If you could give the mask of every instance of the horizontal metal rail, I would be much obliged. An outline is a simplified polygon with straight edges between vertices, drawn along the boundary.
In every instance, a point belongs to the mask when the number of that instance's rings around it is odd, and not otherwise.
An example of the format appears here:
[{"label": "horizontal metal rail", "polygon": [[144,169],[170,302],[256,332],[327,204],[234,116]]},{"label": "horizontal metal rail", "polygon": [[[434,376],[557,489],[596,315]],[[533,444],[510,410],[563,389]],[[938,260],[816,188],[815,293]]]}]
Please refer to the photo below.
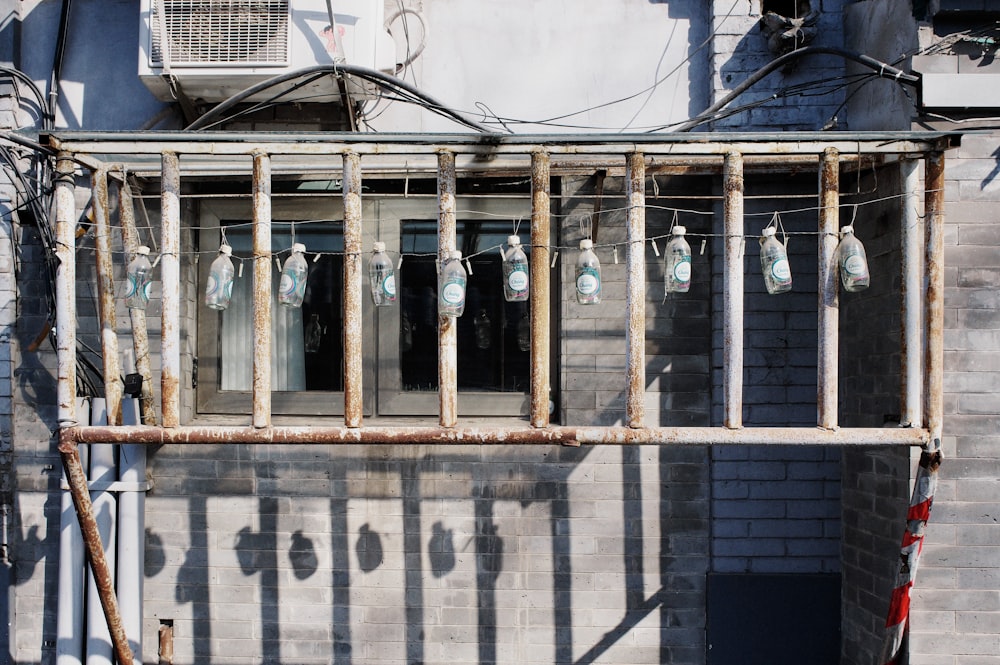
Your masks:
[{"label": "horizontal metal rail", "polygon": [[601,444],[763,445],[924,446],[929,440],[928,430],[913,428],[849,428],[836,430],[808,427],[777,428],[759,427],[732,429],[721,427],[654,427],[554,426],[543,428],[524,426],[460,426],[456,427],[367,425],[363,427],[329,426],[275,426],[264,428],[207,425],[164,428],[149,426],[78,426],[60,429],[60,440],[71,443],[196,444],[230,444],[243,443],[266,444],[401,444],[557,444],[568,445]]}]

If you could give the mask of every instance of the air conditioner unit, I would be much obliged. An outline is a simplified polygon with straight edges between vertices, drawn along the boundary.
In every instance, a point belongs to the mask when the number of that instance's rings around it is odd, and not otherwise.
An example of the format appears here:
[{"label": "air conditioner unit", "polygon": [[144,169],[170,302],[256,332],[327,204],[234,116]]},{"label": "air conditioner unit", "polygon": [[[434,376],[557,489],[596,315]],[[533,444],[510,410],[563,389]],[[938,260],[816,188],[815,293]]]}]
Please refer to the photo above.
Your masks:
[{"label": "air conditioner unit", "polygon": [[[168,79],[173,76],[190,99],[218,102],[271,77],[313,65],[341,62],[392,72],[395,66],[395,45],[384,26],[384,0],[333,0],[334,22],[330,21],[327,0],[142,0],[140,14],[139,77],[158,98],[167,101],[174,99]],[[329,101],[339,99],[339,89],[332,77],[325,77],[281,99],[288,101]],[[370,87],[352,84],[349,90],[354,97],[373,94]],[[277,91],[268,89],[247,101],[268,100]]]}]

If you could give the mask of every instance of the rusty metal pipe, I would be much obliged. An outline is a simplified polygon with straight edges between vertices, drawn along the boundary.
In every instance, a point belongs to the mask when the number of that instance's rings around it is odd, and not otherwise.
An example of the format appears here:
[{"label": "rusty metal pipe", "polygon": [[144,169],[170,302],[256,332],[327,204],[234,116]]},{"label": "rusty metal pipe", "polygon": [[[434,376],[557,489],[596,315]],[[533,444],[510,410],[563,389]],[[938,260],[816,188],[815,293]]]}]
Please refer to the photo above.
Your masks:
[{"label": "rusty metal pipe", "polygon": [[[138,308],[129,308],[136,372],[142,376],[140,399],[140,407],[143,423],[150,425],[156,425],[158,421],[152,384],[152,375],[145,310]],[[132,191],[126,174],[119,189],[119,219],[126,259],[126,264],[135,258],[137,249],[140,244],[136,224]]]},{"label": "rusty metal pipe", "polygon": [[353,152],[343,154],[344,257],[344,286],[343,307],[344,313],[343,336],[344,368],[344,420],[347,427],[361,427],[363,408],[362,393],[362,345],[363,329],[362,306],[362,204],[361,197],[362,189],[360,156]]},{"label": "rusty metal pipe", "polygon": [[839,275],[836,257],[839,226],[839,152],[833,148],[828,148],[822,155],[820,174],[820,194],[818,264],[818,323],[817,394],[818,426],[827,429],[836,429],[838,425],[839,301],[838,279]]},{"label": "rusty metal pipe", "polygon": [[547,427],[549,423],[550,385],[550,309],[551,289],[549,248],[551,232],[550,197],[550,156],[544,152],[534,152],[531,158],[531,186],[532,190],[530,280],[529,288],[530,326],[531,343],[530,350],[530,421],[533,427]]},{"label": "rusty metal pipe", "polygon": [[[66,436],[66,432],[73,432],[71,428],[60,430],[59,448],[67,480],[79,522],[88,558],[111,637],[115,655],[119,663],[133,663],[133,656],[124,627],[114,590],[114,579],[106,558],[101,537],[76,443]],[[129,428],[112,426],[99,428],[110,431]]]},{"label": "rusty metal pipe", "polygon": [[257,444],[429,444],[490,445],[498,444],[634,445],[714,445],[719,444],[859,446],[924,446],[928,440],[928,431],[915,428],[846,428],[834,431],[813,427],[775,428],[765,427],[732,429],[721,427],[645,427],[641,428],[588,426],[584,427],[558,426],[543,428],[520,426],[444,427],[422,426],[367,426],[358,428],[315,426],[279,426],[264,428],[229,426],[186,426],[168,429],[148,426],[77,426],[60,430],[60,440],[67,444],[97,442],[113,443],[198,445]]},{"label": "rusty metal pipe", "polygon": [[252,244],[253,266],[252,338],[253,342],[252,381],[252,423],[257,429],[270,426],[271,410],[271,320],[272,316],[271,215],[271,176],[269,155],[256,151],[253,156],[253,180],[252,184],[253,214]]},{"label": "rusty metal pipe", "polygon": [[644,418],[645,374],[645,289],[646,283],[645,264],[645,166],[643,154],[634,152],[626,156],[627,217],[626,228],[627,253],[626,258],[626,407],[625,422],[628,427],[639,428],[643,426]]},{"label": "rusty metal pipe", "polygon": [[724,263],[724,346],[723,351],[724,373],[724,427],[735,429],[742,427],[742,413],[743,343],[744,331],[743,320],[744,282],[743,265],[744,223],[743,219],[744,207],[743,195],[744,191],[743,158],[739,152],[729,152],[724,159],[724,232],[725,236]]},{"label": "rusty metal pipe", "polygon": [[[439,330],[438,351],[439,413],[439,424],[443,427],[454,427],[457,421],[457,318],[438,315],[438,326]],[[455,157],[453,153],[444,151],[438,154],[438,240],[439,272],[450,252],[456,248],[456,184]]]},{"label": "rusty metal pipe", "polygon": [[162,156],[161,203],[162,228],[161,253],[160,263],[162,294],[161,329],[161,381],[162,423],[164,427],[177,427],[180,422],[179,410],[180,394],[180,278],[179,263],[180,241],[180,188],[179,161],[176,153],[164,152]]},{"label": "rusty metal pipe", "polygon": [[925,235],[926,261],[925,360],[924,412],[925,428],[930,432],[931,440],[930,445],[935,449],[940,447],[943,425],[943,366],[944,304],[944,252],[943,248],[944,218],[945,157],[943,152],[932,152],[927,156],[925,178]]},{"label": "rusty metal pipe", "polygon": [[56,163],[54,182],[54,211],[57,241],[56,252],[58,263],[56,270],[56,328],[58,420],[60,427],[77,425],[76,384],[76,239],[75,188],[74,177],[75,165],[68,154],[60,153]]},{"label": "rusty metal pipe", "polygon": [[922,295],[921,282],[923,274],[923,235],[919,210],[919,173],[917,160],[908,159],[900,161],[901,188],[904,194],[900,204],[902,257],[901,266],[901,298],[902,302],[901,341],[901,353],[903,364],[901,394],[901,426],[918,427],[922,424],[921,408],[922,386]]},{"label": "rusty metal pipe", "polygon": [[108,171],[102,168],[92,173],[93,208],[95,227],[96,270],[105,398],[107,407],[107,422],[112,426],[121,424],[121,404],[123,393],[123,386],[120,379],[121,373],[117,335],[117,322],[114,284],[111,233],[108,212],[109,193],[108,186]]}]

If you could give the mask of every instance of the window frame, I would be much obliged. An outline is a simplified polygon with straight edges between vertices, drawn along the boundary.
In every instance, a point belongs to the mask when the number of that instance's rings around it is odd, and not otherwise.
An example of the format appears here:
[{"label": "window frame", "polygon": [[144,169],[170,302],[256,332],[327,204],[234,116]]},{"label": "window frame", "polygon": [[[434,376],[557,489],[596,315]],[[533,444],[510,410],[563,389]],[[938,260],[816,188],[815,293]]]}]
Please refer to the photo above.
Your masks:
[{"label": "window frame", "polygon": [[[201,201],[197,212],[200,254],[198,263],[197,318],[198,378],[196,388],[196,411],[199,416],[235,415],[252,411],[251,391],[223,391],[220,386],[219,349],[222,314],[204,308],[202,299],[211,261],[220,243],[220,227],[225,220],[251,220],[252,202],[247,199],[206,198]],[[365,417],[435,417],[440,412],[438,391],[405,391],[401,385],[399,333],[401,314],[399,303],[388,307],[375,307],[370,299],[367,269],[363,269],[362,321],[366,331],[362,365],[362,412]],[[388,254],[398,258],[403,222],[437,219],[437,201],[433,196],[407,197],[371,195],[362,200],[364,258],[368,258],[374,238],[385,242]],[[530,244],[530,193],[522,197],[456,196],[456,219],[468,223],[501,219],[511,220],[512,226],[519,219],[525,219],[518,230],[524,244]],[[471,391],[458,391],[458,413],[466,417],[524,417],[530,412],[529,392]],[[344,412],[344,392],[307,390],[303,391],[271,391],[271,410],[275,415],[342,416]],[[271,220],[277,222],[323,219],[335,222],[343,220],[343,201],[339,196],[321,197],[313,196],[285,196],[272,198]],[[554,363],[558,337],[550,331],[550,363]],[[558,270],[552,271],[553,293],[558,293]],[[557,316],[551,316],[552,331],[558,330]],[[557,231],[554,227],[550,244],[555,244]],[[246,272],[242,279],[252,278]]]}]

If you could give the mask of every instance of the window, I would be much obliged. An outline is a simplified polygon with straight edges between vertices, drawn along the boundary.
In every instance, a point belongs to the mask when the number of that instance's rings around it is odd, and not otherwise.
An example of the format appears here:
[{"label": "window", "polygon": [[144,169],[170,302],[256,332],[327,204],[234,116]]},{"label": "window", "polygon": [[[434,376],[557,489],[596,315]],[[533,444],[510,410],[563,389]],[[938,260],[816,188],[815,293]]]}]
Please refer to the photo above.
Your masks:
[{"label": "window", "polygon": [[[363,205],[363,241],[365,265],[375,240],[382,241],[397,267],[398,300],[391,306],[375,307],[368,295],[367,270],[364,276],[363,408],[365,416],[429,416],[437,414],[437,200],[427,193],[416,198],[366,196]],[[338,415],[343,413],[343,355],[342,332],[343,254],[342,200],[335,191],[328,197],[275,197],[272,202],[272,253],[283,263],[293,242],[304,243],[309,267],[308,284],[301,309],[277,305],[278,269],[272,269],[272,409],[275,414]],[[465,312],[458,321],[459,413],[464,416],[511,416],[527,414],[529,382],[529,302],[506,303],[502,289],[500,245],[505,247],[518,219],[529,219],[530,197],[458,197],[456,208],[456,246],[471,265]],[[209,266],[223,234],[233,250],[234,262],[244,264],[242,277],[236,278],[231,305],[220,313],[199,305],[198,410],[202,413],[247,413],[251,405],[251,288],[252,282],[250,204],[246,200],[207,200],[201,205],[200,297]],[[530,254],[529,222],[518,227],[524,250]]]}]

